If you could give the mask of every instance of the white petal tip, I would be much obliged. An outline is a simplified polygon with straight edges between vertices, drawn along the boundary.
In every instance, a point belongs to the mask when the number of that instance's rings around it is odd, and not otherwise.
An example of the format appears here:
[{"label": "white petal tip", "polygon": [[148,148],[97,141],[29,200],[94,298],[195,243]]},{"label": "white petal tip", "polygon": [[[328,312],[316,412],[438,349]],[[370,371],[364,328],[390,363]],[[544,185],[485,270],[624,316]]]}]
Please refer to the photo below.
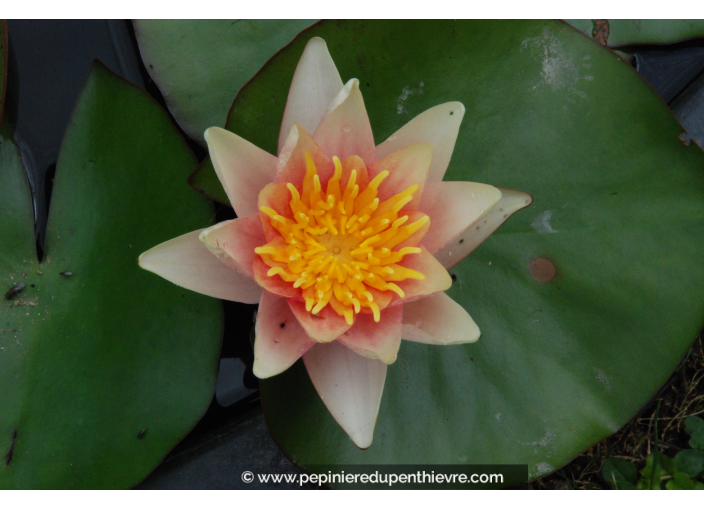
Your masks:
[{"label": "white petal tip", "polygon": [[350,436],[350,438],[358,449],[362,450],[366,450],[371,446],[373,439],[373,433],[372,436],[367,438],[368,437],[354,437]]},{"label": "white petal tip", "polygon": [[224,263],[198,239],[201,229],[180,236],[160,244],[140,255],[137,261],[140,267],[153,273],[174,284],[192,291],[220,299],[249,303],[258,303],[261,296],[261,287],[248,277],[239,273]]},{"label": "white petal tip", "polygon": [[258,379],[266,379],[275,375],[278,375],[278,373],[274,373],[270,370],[263,366],[261,362],[258,358],[254,358],[253,373]]},{"label": "white petal tip", "polygon": [[387,354],[378,354],[370,352],[364,353],[359,352],[357,353],[370,359],[376,359],[382,362],[387,365],[394,364],[397,359],[397,355],[395,352],[393,355]]},{"label": "white petal tip", "polygon": [[234,134],[225,129],[218,127],[211,127],[206,129],[204,133],[204,138],[209,144],[216,140],[224,135],[230,135]]},{"label": "white petal tip", "polygon": [[143,269],[152,272],[157,273],[158,265],[157,261],[153,260],[152,256],[155,251],[155,247],[140,254],[138,258],[138,265]]},{"label": "white petal tip", "polygon": [[321,45],[327,47],[325,40],[320,37],[315,37],[311,38],[306,45],[306,47],[310,46]]},{"label": "white petal tip", "polygon": [[218,135],[222,134],[222,132],[227,133],[231,133],[225,129],[216,126],[212,126],[205,130],[204,134],[204,138],[207,143],[211,142],[213,138],[217,136]]},{"label": "white petal tip", "polygon": [[477,342],[481,336],[481,333],[478,328],[475,327],[471,332],[469,337],[461,338],[456,337],[443,342],[441,338],[433,341],[433,342],[439,345],[448,346],[468,344]]},{"label": "white petal tip", "polygon": [[450,102],[444,103],[435,107],[440,118],[443,116],[448,116],[452,117],[449,119],[452,124],[459,125],[464,117],[466,110],[465,106],[461,102],[457,101]]},{"label": "white petal tip", "polygon": [[447,343],[444,345],[460,345],[465,344],[474,343],[478,341],[481,335],[481,333],[477,332],[476,336],[474,335],[468,339],[460,340],[454,340]]},{"label": "white petal tip", "polygon": [[494,203],[492,207],[496,205],[501,199],[503,195],[500,189],[499,189],[495,187],[491,187],[493,188],[491,191],[492,197],[494,201]]},{"label": "white petal tip", "polygon": [[456,101],[447,103],[452,115],[458,115],[458,114],[462,116],[464,115],[466,111],[465,107],[462,102],[460,102]]}]

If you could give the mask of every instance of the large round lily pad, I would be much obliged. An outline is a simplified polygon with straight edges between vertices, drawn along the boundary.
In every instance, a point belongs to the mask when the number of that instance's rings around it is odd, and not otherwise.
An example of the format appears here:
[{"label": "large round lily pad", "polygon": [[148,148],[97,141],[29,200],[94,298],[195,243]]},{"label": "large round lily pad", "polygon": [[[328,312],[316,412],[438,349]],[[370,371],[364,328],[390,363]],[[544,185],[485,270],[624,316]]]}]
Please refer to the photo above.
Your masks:
[{"label": "large round lily pad", "polygon": [[161,91],[171,112],[188,135],[204,144],[203,132],[210,126],[224,126],[228,110],[239,89],[280,49],[287,44],[302,30],[310,26],[315,20],[240,20],[134,20],[135,31],[145,65]]},{"label": "large round lily pad", "polygon": [[231,111],[228,128],[266,150],[274,153],[289,82],[306,42],[315,35],[325,38],[343,79],[359,77],[377,143],[384,140],[412,117],[439,103],[462,100],[467,110],[446,180],[471,180],[529,192],[534,198],[533,206],[517,213],[470,256],[452,270],[457,278],[449,294],[469,311],[483,332],[478,343],[444,348],[405,342],[389,371],[373,445],[360,452],[330,416],[314,390],[301,363],[281,375],[261,382],[262,398],[268,424],[276,442],[292,460],[306,467],[317,464],[452,463],[524,463],[533,478],[550,472],[628,421],[666,380],[704,322],[704,153],[677,138],[683,129],[651,88],[620,58],[564,23],[531,21],[346,21],[324,22],[309,29],[268,63],[240,93]]},{"label": "large round lily pad", "polygon": [[571,19],[564,20],[590,37],[594,37],[612,47],[618,47],[637,44],[667,44],[697,37],[704,37],[704,20],[684,19],[619,19],[605,20]]},{"label": "large round lily pad", "polygon": [[35,251],[30,195],[16,146],[7,138],[0,139],[0,285],[4,293],[21,282],[25,288],[0,305],[0,488],[127,488],[142,480],[194,425],[208,407],[214,387],[222,329],[221,302],[181,289],[137,267],[137,256],[154,245],[209,223],[213,205],[187,188],[184,181],[197,162],[161,107],[144,93],[96,63],[87,81],[66,133],[59,158],[43,262],[38,263]]}]

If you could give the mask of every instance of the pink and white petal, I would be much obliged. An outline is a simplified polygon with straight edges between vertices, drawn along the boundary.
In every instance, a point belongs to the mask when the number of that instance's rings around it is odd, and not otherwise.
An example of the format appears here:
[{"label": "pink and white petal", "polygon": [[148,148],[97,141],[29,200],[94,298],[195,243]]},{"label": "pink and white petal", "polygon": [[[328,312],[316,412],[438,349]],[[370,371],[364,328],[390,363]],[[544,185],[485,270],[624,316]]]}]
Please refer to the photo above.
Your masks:
[{"label": "pink and white petal", "polygon": [[212,127],[205,131],[205,139],[208,145],[209,153],[218,177],[223,186],[232,206],[239,217],[248,216],[257,212],[257,196],[263,187],[274,180],[278,159],[235,134],[222,128]]},{"label": "pink and white petal", "polygon": [[532,203],[532,196],[528,193],[502,188],[498,188],[502,193],[502,198],[489,212],[485,217],[462,232],[443,248],[434,254],[444,267],[449,269],[458,263],[473,251],[477,247],[515,212],[528,206]]},{"label": "pink and white petal", "polygon": [[449,102],[434,107],[418,115],[377,147],[377,157],[382,158],[399,149],[416,142],[423,141],[431,143],[433,147],[433,158],[428,176],[427,182],[437,182],[442,181],[452,156],[460,125],[465,112],[464,106],[458,102]]},{"label": "pink and white petal", "polygon": [[257,315],[255,330],[253,374],[260,379],[271,377],[279,374],[286,370],[316,343],[313,339],[308,336],[293,314],[285,298],[280,297],[266,291],[263,291]]},{"label": "pink and white petal", "polygon": [[453,240],[456,236],[481,219],[501,200],[501,190],[489,185],[469,182],[436,182],[427,184],[423,192],[419,209],[430,217],[431,228],[423,238],[423,245],[433,254]]},{"label": "pink and white petal", "polygon": [[252,280],[235,271],[220,261],[199,239],[202,230],[197,230],[165,242],[141,254],[139,258],[139,266],[177,285],[196,292],[217,298],[251,304],[258,303],[263,289]]},{"label": "pink and white petal", "polygon": [[[261,207],[268,207],[274,210],[281,216],[289,219],[293,219],[293,213],[290,206],[291,197],[291,193],[286,183],[280,182],[267,184],[259,194],[258,201],[260,221],[266,240],[269,241],[281,235],[279,231],[273,227],[271,218],[265,213],[261,211]],[[300,186],[297,186],[298,191],[300,192]]]},{"label": "pink and white petal", "polygon": [[[403,260],[399,265],[422,273],[426,278],[422,280],[412,279],[407,279],[399,281],[394,280],[394,275],[387,276],[386,280],[395,282],[404,292],[404,298],[400,298],[395,294],[391,306],[414,301],[428,295],[449,289],[452,285],[452,281],[451,277],[447,271],[442,265],[425,247],[421,246],[422,253],[406,255]],[[388,267],[396,267],[392,265]]]},{"label": "pink and white petal", "polygon": [[293,298],[288,300],[289,305],[293,313],[309,336],[318,342],[325,343],[333,341],[346,332],[351,326],[347,324],[345,318],[333,310],[332,306],[326,306],[316,314],[312,314],[306,310],[304,301]]},{"label": "pink and white petal", "polygon": [[300,290],[294,288],[293,283],[282,280],[279,275],[268,276],[268,271],[272,268],[264,262],[261,257],[257,255],[253,259],[253,265],[254,279],[259,286],[276,295],[288,298],[300,298]]},{"label": "pink and white petal", "polygon": [[[431,225],[435,227],[431,222],[425,222],[423,225],[404,241],[393,247],[394,251],[397,251],[404,247],[414,247],[420,245]],[[403,210],[399,212],[399,217],[408,216],[408,220],[405,221],[404,225],[410,225],[428,215],[420,211],[414,210]]]},{"label": "pink and white petal", "polygon": [[414,197],[404,208],[417,211],[428,174],[433,154],[432,144],[425,142],[417,142],[396,151],[375,162],[368,167],[369,178],[372,179],[384,170],[388,170],[389,174],[379,187],[378,197],[381,202],[405,190],[414,184],[418,184],[419,188]]},{"label": "pink and white petal", "polygon": [[306,174],[306,165],[305,152],[310,155],[316,167],[321,183],[325,184],[333,174],[334,170],[333,162],[326,156],[323,150],[306,130],[299,124],[295,124],[291,129],[289,135],[279,156],[275,180],[278,183],[292,183],[296,185],[301,185]]},{"label": "pink and white petal", "polygon": [[338,338],[339,342],[360,355],[372,359],[378,359],[387,364],[391,364],[396,361],[398,351],[401,343],[402,331],[403,307],[389,307],[381,312],[380,322],[375,322],[373,316],[368,314],[358,314],[354,325],[346,332]]},{"label": "pink and white petal", "polygon": [[303,358],[307,371],[316,390],[333,417],[359,449],[366,449],[371,445],[386,376],[387,365],[381,361],[360,356],[340,343],[334,342],[325,344],[317,344],[304,354]]},{"label": "pink and white petal", "polygon": [[326,45],[323,39],[316,37],[308,42],[296,68],[289,92],[279,137],[278,150],[280,154],[292,126],[297,122],[310,132],[314,131],[332,101],[343,87],[343,83]]},{"label": "pink and white petal", "polygon": [[359,80],[353,79],[347,83],[334,100],[316,128],[313,137],[329,158],[336,156],[342,160],[350,156],[357,155],[368,165],[377,159],[373,135],[370,123],[359,86]]},{"label": "pink and white petal", "polygon": [[[371,293],[373,297],[373,302],[377,303],[378,306],[381,312],[388,307],[391,303],[393,298],[396,294],[389,290],[385,291],[381,291],[371,287],[367,287],[367,291]],[[373,309],[366,307],[361,307],[361,314],[373,314]]]},{"label": "pink and white petal", "polygon": [[464,308],[443,292],[438,292],[422,299],[404,304],[403,309],[403,331],[402,335],[405,340],[428,344],[448,345],[474,342],[478,340],[481,334],[479,328]]},{"label": "pink and white petal", "polygon": [[[289,264],[286,262],[282,262],[275,259],[275,257],[268,253],[262,254],[256,254],[265,264],[271,268],[276,267],[286,268]],[[289,243],[286,242],[282,236],[278,236],[267,243],[261,246],[270,248],[274,248],[276,250],[283,250],[289,247]]]},{"label": "pink and white petal", "polygon": [[369,183],[369,179],[366,166],[363,160],[358,156],[351,156],[341,161],[342,173],[340,181],[340,186],[343,193],[349,181],[352,171],[356,170],[356,184],[359,185],[359,189],[362,190],[366,189]]},{"label": "pink and white petal", "polygon": [[267,243],[262,226],[260,215],[255,213],[249,216],[226,221],[213,226],[202,231],[199,238],[215,256],[219,258],[222,262],[251,279],[254,279],[253,260],[256,255],[254,249]]}]

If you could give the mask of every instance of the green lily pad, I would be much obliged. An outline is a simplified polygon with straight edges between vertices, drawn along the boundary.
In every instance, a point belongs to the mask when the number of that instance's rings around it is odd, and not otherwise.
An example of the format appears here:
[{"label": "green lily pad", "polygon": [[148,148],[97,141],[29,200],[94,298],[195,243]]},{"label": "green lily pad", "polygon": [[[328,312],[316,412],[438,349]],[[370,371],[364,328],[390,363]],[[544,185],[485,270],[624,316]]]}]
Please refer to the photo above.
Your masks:
[{"label": "green lily pad", "polygon": [[141,481],[202,416],[212,399],[222,330],[221,302],[179,288],[137,267],[137,256],[154,245],[210,222],[213,206],[182,183],[197,162],[162,108],[143,92],[96,63],[91,71],[68,127],[59,157],[43,262],[36,262],[30,195],[16,146],[5,137],[0,142],[0,286],[6,291],[20,281],[26,285],[20,293],[0,305],[0,447],[0,488],[126,488]]},{"label": "green lily pad", "polygon": [[611,47],[617,47],[641,44],[667,44],[698,37],[704,37],[704,20],[663,20],[647,19],[637,20],[563,20],[565,21],[591,38],[594,37],[595,27],[599,31],[598,24],[608,23],[608,36],[606,40],[607,45]]},{"label": "green lily pad", "polygon": [[[383,141],[414,116],[435,105],[452,100],[462,101],[467,109],[446,180],[471,180],[529,192],[534,198],[533,206],[518,213],[452,271],[457,279],[448,293],[468,310],[483,332],[477,344],[443,347],[403,342],[397,362],[389,368],[373,445],[365,452],[357,449],[325,409],[300,362],[281,375],[261,382],[262,400],[269,428],[276,442],[291,459],[307,468],[319,464],[475,464],[528,463],[531,477],[541,476],[564,464],[592,444],[621,428],[653,395],[677,365],[704,322],[704,152],[679,140],[682,128],[651,88],[613,52],[593,43],[560,21],[342,21],[317,24],[274,57],[237,97],[226,127],[273,154],[291,77],[306,42],[315,35],[324,38],[344,80],[359,77],[377,143]],[[554,265],[548,279],[530,269]]]},{"label": "green lily pad", "polygon": [[226,205],[231,206],[229,199],[216,174],[211,158],[208,155],[188,178],[188,184],[195,190],[216,201]]},{"label": "green lily pad", "polygon": [[275,53],[317,20],[135,20],[134,26],[141,53],[146,67],[162,93],[171,112],[178,123],[190,137],[204,144],[203,132],[210,126],[225,126],[227,113],[238,91]]}]

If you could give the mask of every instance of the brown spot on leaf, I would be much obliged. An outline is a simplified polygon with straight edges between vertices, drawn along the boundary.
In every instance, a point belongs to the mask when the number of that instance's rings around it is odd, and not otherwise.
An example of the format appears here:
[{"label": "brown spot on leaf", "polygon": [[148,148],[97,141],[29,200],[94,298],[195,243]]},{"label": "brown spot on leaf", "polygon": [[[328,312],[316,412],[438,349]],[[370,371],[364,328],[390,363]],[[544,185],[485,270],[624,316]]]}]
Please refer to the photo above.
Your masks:
[{"label": "brown spot on leaf", "polygon": [[595,41],[603,46],[606,46],[609,35],[609,24],[608,20],[595,20],[593,27],[592,35]]},{"label": "brown spot on leaf", "polygon": [[530,267],[531,273],[534,278],[539,281],[544,282],[552,280],[556,275],[556,268],[552,261],[544,257],[540,257],[532,260]]},{"label": "brown spot on leaf", "polygon": [[18,282],[9,289],[5,295],[5,299],[10,300],[21,292],[25,287],[25,283],[23,282]]}]

